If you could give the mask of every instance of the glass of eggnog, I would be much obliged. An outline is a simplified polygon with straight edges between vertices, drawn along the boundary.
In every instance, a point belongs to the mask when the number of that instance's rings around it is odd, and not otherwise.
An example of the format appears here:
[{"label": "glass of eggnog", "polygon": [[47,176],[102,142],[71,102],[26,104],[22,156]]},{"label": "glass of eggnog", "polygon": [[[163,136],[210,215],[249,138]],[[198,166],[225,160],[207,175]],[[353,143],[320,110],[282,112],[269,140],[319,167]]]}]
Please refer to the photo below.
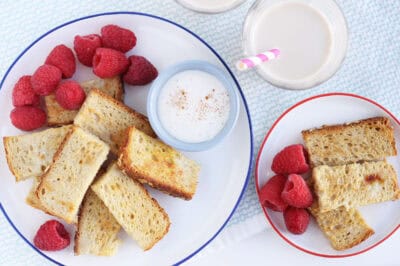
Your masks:
[{"label": "glass of eggnog", "polygon": [[245,56],[252,56],[274,48],[281,50],[278,58],[258,65],[256,70],[260,76],[275,86],[287,89],[298,90],[311,88],[329,79],[339,68],[346,54],[348,37],[346,21],[338,5],[332,0],[258,0],[253,4],[246,17],[243,29],[243,45]]}]

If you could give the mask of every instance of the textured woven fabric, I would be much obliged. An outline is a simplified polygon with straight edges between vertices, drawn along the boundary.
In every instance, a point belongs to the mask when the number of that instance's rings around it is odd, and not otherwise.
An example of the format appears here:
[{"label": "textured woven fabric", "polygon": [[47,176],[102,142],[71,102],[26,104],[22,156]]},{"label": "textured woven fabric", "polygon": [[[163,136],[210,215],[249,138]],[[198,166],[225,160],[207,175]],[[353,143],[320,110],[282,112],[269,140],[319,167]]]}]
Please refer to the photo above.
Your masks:
[{"label": "textured woven fabric", "polygon": [[[389,109],[396,116],[400,116],[400,107],[398,103],[400,88],[400,1],[378,1],[374,0],[356,1],[338,0],[347,20],[349,31],[349,46],[345,61],[337,73],[328,81],[310,90],[300,91],[291,91],[278,89],[267,83],[254,72],[238,73],[234,68],[235,61],[242,56],[241,39],[242,25],[247,12],[253,1],[249,0],[235,9],[225,13],[215,15],[199,14],[183,8],[174,1],[158,0],[125,1],[117,0],[75,1],[27,1],[1,0],[0,5],[0,76],[2,77],[17,56],[35,39],[49,30],[67,21],[91,14],[115,11],[137,11],[161,16],[179,23],[195,32],[212,46],[232,68],[237,77],[248,103],[253,125],[255,156],[266,132],[282,112],[295,103],[304,98],[321,93],[337,91],[355,93],[373,99]],[[13,230],[4,217],[0,214],[0,265],[46,265],[51,264],[33,251]],[[254,187],[254,179],[252,175],[242,201],[229,223],[228,228],[245,222],[261,213]],[[247,234],[241,225],[242,234]],[[254,229],[248,231],[254,233]]]}]

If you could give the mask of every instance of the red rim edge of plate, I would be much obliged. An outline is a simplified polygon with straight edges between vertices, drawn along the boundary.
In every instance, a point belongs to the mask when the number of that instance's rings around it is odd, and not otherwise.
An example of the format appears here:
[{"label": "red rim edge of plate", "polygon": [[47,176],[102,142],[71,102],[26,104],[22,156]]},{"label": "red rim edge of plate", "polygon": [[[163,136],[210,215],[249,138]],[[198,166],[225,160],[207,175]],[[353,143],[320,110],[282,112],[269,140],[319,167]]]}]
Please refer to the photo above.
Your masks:
[{"label": "red rim edge of plate", "polygon": [[294,247],[300,250],[309,254],[321,257],[328,258],[342,258],[349,257],[361,254],[366,252],[377,246],[386,240],[395,233],[400,226],[399,223],[394,230],[390,232],[387,236],[370,246],[360,251],[352,253],[341,255],[332,255],[315,252],[304,248],[296,244],[284,236],[279,229],[275,226],[273,222],[269,216],[266,210],[262,205],[260,199],[260,188],[258,184],[259,178],[258,174],[259,164],[261,153],[270,135],[279,122],[290,112],[294,109],[303,104],[310,101],[320,98],[334,96],[344,96],[356,98],[369,102],[378,107],[388,114],[400,127],[400,121],[389,111],[386,108],[374,101],[365,97],[359,95],[348,93],[336,92],[328,93],[316,95],[305,99],[295,104],[289,108],[275,121],[265,137],[259,149],[256,161],[255,170],[255,183],[257,194],[259,199],[259,203],[268,221],[272,227],[278,234],[281,238]]}]

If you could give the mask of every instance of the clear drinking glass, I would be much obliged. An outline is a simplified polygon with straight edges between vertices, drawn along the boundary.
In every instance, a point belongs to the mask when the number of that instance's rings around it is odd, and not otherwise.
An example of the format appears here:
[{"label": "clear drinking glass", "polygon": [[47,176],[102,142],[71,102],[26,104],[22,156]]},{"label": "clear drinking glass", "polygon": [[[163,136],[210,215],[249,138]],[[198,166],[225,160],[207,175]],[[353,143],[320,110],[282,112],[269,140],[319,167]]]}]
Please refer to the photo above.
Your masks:
[{"label": "clear drinking glass", "polygon": [[[347,51],[348,33],[346,21],[341,10],[334,0],[257,0],[249,10],[244,23],[242,36],[243,48],[245,57],[255,55],[274,48],[280,49],[280,55],[277,59],[258,65],[256,70],[260,76],[270,83],[280,88],[298,90],[311,88],[329,79],[340,67]],[[283,47],[266,47],[279,45]]]},{"label": "clear drinking glass", "polygon": [[205,13],[218,13],[222,12],[227,11],[236,7],[243,3],[246,0],[176,0],[178,3],[185,7],[194,11]]}]

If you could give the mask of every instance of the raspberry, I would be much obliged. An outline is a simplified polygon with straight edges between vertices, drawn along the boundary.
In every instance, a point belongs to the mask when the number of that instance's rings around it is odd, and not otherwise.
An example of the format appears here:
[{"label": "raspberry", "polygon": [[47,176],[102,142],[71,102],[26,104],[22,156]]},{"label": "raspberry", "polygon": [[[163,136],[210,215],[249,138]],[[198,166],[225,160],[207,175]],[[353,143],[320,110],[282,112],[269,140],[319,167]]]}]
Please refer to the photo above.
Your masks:
[{"label": "raspberry", "polygon": [[29,131],[39,128],[45,125],[47,118],[46,114],[41,108],[32,106],[20,106],[22,107],[17,107],[12,110],[10,114],[10,118],[13,125],[20,130]]},{"label": "raspberry", "polygon": [[34,244],[38,249],[48,251],[54,251],[61,250],[67,247],[70,243],[70,237],[64,226],[59,222],[55,220],[50,220],[41,225],[34,238]]},{"label": "raspberry", "polygon": [[46,59],[45,64],[53,65],[61,70],[63,78],[71,78],[75,72],[76,68],[76,64],[74,55],[71,49],[66,46],[62,44],[55,46]]},{"label": "raspberry", "polygon": [[130,65],[128,71],[124,74],[123,79],[126,83],[133,85],[145,85],[149,83],[155,79],[158,75],[158,71],[145,57],[133,55],[128,58],[130,61]]},{"label": "raspberry", "polygon": [[283,214],[286,227],[291,233],[296,234],[301,234],[305,232],[308,226],[309,222],[309,214],[306,209],[302,209],[289,206],[284,212]]},{"label": "raspberry", "polygon": [[307,172],[309,169],[306,156],[307,158],[306,151],[300,143],[295,145],[291,145],[284,148],[283,150],[276,154],[273,160],[271,168],[275,173],[280,174],[301,174]]},{"label": "raspberry", "polygon": [[96,34],[89,34],[91,35],[81,36],[77,35],[74,39],[74,49],[76,53],[78,59],[83,65],[91,67],[92,65],[93,57],[95,53],[96,49],[102,46],[102,42],[100,36]]},{"label": "raspberry", "polygon": [[300,175],[294,174],[290,174],[286,182],[283,190],[281,196],[284,202],[291,206],[299,208],[306,208],[311,206],[313,202],[313,197],[311,192],[304,179]]},{"label": "raspberry", "polygon": [[281,194],[284,187],[286,181],[286,177],[281,175],[276,175],[271,178],[268,181],[262,188],[260,192],[260,198],[262,205],[275,211],[277,211],[281,212],[285,210],[287,206],[287,205],[281,198]]},{"label": "raspberry", "polygon": [[24,106],[29,105],[38,106],[40,103],[40,99],[39,95],[36,94],[32,87],[31,82],[31,76],[27,75],[25,75],[20,78],[15,85],[13,89],[12,96],[13,105],[17,107],[20,106]]},{"label": "raspberry", "polygon": [[55,92],[55,96],[56,100],[64,109],[71,110],[76,110],[80,108],[86,97],[86,95],[84,91],[77,81],[69,80],[67,81],[61,82],[58,86]]},{"label": "raspberry", "polygon": [[113,49],[107,48],[97,48],[93,60],[93,71],[98,77],[103,78],[108,78],[116,76],[121,74],[125,72],[129,65],[129,61],[122,52]]},{"label": "raspberry", "polygon": [[51,94],[56,88],[59,82],[61,81],[62,75],[61,71],[56,67],[54,66],[45,64],[45,65],[40,66],[34,73],[31,78],[31,83],[32,87],[36,94],[44,96],[47,95]]},{"label": "raspberry", "polygon": [[132,49],[136,44],[136,36],[131,30],[120,27],[116,25],[107,25],[101,28],[101,36],[103,44],[104,47],[111,48],[120,51],[124,53]]}]

